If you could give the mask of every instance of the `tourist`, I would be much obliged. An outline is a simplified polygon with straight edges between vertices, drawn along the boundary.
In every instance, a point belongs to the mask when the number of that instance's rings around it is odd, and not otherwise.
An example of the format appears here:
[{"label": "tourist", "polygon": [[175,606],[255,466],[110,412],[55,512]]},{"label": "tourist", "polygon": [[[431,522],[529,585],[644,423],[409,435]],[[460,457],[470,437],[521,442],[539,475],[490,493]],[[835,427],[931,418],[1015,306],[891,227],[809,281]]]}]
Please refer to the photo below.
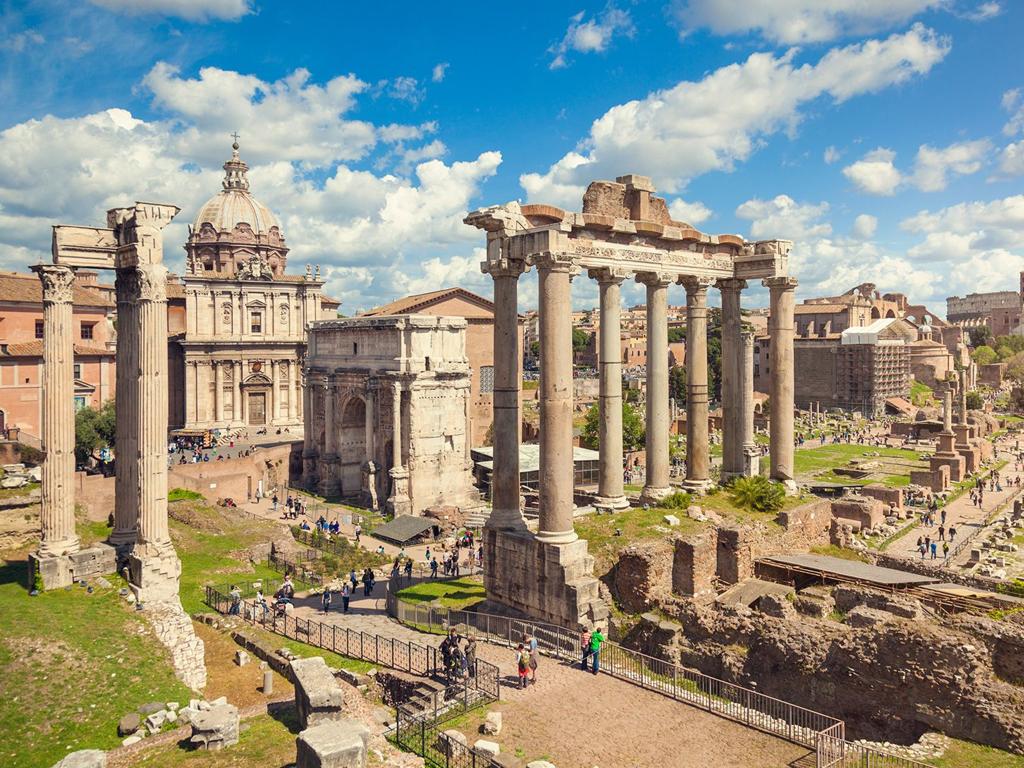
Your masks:
[{"label": "tourist", "polygon": [[951,525],[948,530],[948,539],[951,544],[955,538],[956,532],[956,528]]},{"label": "tourist", "polygon": [[407,581],[411,582],[412,577],[413,565],[411,558],[406,558],[404,566],[404,573]]},{"label": "tourist", "polygon": [[949,543],[944,541],[943,544],[943,553],[944,559],[948,559],[949,555]]},{"label": "tourist", "polygon": [[332,598],[331,597],[331,591],[328,585],[327,587],[324,588],[322,595],[322,609],[325,616],[329,611],[330,607]]},{"label": "tourist", "polygon": [[452,657],[453,647],[457,647],[458,640],[456,632],[454,628],[450,628],[448,633],[445,638],[441,643],[439,649],[442,656],[442,667],[445,675],[450,678],[452,669]]},{"label": "tourist", "polygon": [[600,628],[596,628],[591,634],[591,646],[592,668],[592,672],[595,676],[599,671],[599,661],[600,649],[605,640],[605,636],[601,633]]},{"label": "tourist", "polygon": [[451,567],[452,571],[452,575],[456,578],[460,576],[460,565],[457,551],[452,554],[452,563]]},{"label": "tourist", "polygon": [[241,603],[241,593],[239,589],[236,585],[231,585],[230,594],[231,603],[229,610],[229,615],[239,615]]},{"label": "tourist", "polygon": [[341,589],[341,593],[343,614],[347,614],[349,611],[350,600],[353,589],[350,585],[348,581],[342,583]]},{"label": "tourist", "polygon": [[927,549],[923,541],[918,545],[918,552],[922,560],[925,558],[926,549]]},{"label": "tourist", "polygon": [[358,579],[356,571],[354,567],[350,570],[349,579],[352,586],[351,588],[353,592],[356,590],[358,583]]},{"label": "tourist", "polygon": [[276,492],[272,497],[272,512],[276,513],[278,508],[279,500]]},{"label": "tourist", "polygon": [[354,529],[355,540],[356,544],[360,544],[361,532],[361,526],[357,523]]},{"label": "tourist", "polygon": [[538,643],[536,637],[530,633],[526,633],[522,639],[529,653],[530,683],[535,685],[536,681],[536,672],[538,664]]},{"label": "tourist", "polygon": [[476,678],[476,653],[477,649],[475,636],[469,635],[465,651],[465,656],[467,668],[467,672],[470,678]]},{"label": "tourist", "polygon": [[254,602],[255,605],[262,608],[262,618],[265,619],[268,609],[267,601],[266,600],[261,589],[256,590],[256,596]]},{"label": "tourist", "polygon": [[944,526],[940,524],[938,531],[939,540],[941,541],[945,541],[945,530]]},{"label": "tourist", "polygon": [[518,643],[516,651],[516,656],[519,686],[520,689],[524,689],[527,684],[527,677],[529,666],[529,654],[525,649],[523,643]]},{"label": "tourist", "polygon": [[938,547],[937,542],[932,541],[930,547],[931,555],[931,559],[936,559],[937,555],[937,549]]},{"label": "tourist", "polygon": [[588,630],[581,631],[580,644],[582,658],[581,659],[581,668],[586,671],[588,659],[591,653],[591,632]]},{"label": "tourist", "polygon": [[437,575],[438,567],[436,557],[430,560],[430,579],[436,579]]}]

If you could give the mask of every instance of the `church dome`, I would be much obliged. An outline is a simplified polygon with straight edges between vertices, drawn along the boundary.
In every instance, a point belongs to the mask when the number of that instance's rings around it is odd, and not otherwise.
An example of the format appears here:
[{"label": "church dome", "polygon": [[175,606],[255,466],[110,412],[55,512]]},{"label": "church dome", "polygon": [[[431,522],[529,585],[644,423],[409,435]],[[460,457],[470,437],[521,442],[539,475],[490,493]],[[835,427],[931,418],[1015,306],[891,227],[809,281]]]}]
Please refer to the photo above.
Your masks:
[{"label": "church dome", "polygon": [[239,156],[239,147],[237,140],[232,146],[232,158],[224,164],[225,175],[220,192],[205,203],[200,209],[194,221],[193,230],[198,233],[205,225],[209,225],[218,233],[233,232],[240,223],[246,225],[255,236],[267,236],[273,228],[280,235],[279,223],[270,209],[254,198],[249,191],[249,183],[246,174],[249,166]]}]

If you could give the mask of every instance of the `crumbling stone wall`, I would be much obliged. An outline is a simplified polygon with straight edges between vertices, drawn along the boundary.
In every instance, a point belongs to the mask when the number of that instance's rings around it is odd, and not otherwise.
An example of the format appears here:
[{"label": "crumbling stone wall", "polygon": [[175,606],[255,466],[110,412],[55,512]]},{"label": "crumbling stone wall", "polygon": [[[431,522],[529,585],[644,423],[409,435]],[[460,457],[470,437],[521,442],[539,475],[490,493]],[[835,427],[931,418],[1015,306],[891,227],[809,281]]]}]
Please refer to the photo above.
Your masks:
[{"label": "crumbling stone wall", "polygon": [[675,539],[672,566],[672,582],[671,591],[676,594],[701,599],[715,597],[715,582],[717,567],[717,533],[713,529],[688,538]]},{"label": "crumbling stone wall", "polygon": [[630,545],[620,553],[619,559],[610,574],[612,592],[621,608],[628,613],[640,613],[653,607],[658,599],[669,595],[673,585],[673,547],[671,542],[661,539]]}]

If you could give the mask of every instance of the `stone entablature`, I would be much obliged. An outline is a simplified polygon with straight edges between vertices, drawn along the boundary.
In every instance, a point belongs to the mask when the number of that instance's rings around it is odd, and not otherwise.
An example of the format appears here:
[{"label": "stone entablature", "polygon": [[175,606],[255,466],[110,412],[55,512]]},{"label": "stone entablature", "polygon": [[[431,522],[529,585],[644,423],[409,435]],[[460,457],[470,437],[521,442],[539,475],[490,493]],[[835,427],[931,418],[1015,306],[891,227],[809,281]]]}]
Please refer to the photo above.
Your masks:
[{"label": "stone entablature", "polygon": [[400,315],[315,322],[311,330],[305,370],[305,410],[304,480],[325,495],[363,498],[376,508],[384,499],[395,514],[419,513],[430,506],[477,506],[479,502],[472,485],[469,432],[470,374],[465,345],[466,319],[423,315]]}]

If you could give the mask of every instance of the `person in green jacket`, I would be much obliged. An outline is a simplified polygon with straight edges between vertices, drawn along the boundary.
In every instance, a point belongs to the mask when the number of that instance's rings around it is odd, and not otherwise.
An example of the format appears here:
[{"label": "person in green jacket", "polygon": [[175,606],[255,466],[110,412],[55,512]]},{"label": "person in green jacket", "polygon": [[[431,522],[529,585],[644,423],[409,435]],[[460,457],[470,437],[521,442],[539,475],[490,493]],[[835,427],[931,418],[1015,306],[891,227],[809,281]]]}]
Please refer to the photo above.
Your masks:
[{"label": "person in green jacket", "polygon": [[595,676],[599,671],[599,655],[601,646],[606,639],[598,627],[591,632],[590,644],[590,653],[592,660],[592,672]]}]

